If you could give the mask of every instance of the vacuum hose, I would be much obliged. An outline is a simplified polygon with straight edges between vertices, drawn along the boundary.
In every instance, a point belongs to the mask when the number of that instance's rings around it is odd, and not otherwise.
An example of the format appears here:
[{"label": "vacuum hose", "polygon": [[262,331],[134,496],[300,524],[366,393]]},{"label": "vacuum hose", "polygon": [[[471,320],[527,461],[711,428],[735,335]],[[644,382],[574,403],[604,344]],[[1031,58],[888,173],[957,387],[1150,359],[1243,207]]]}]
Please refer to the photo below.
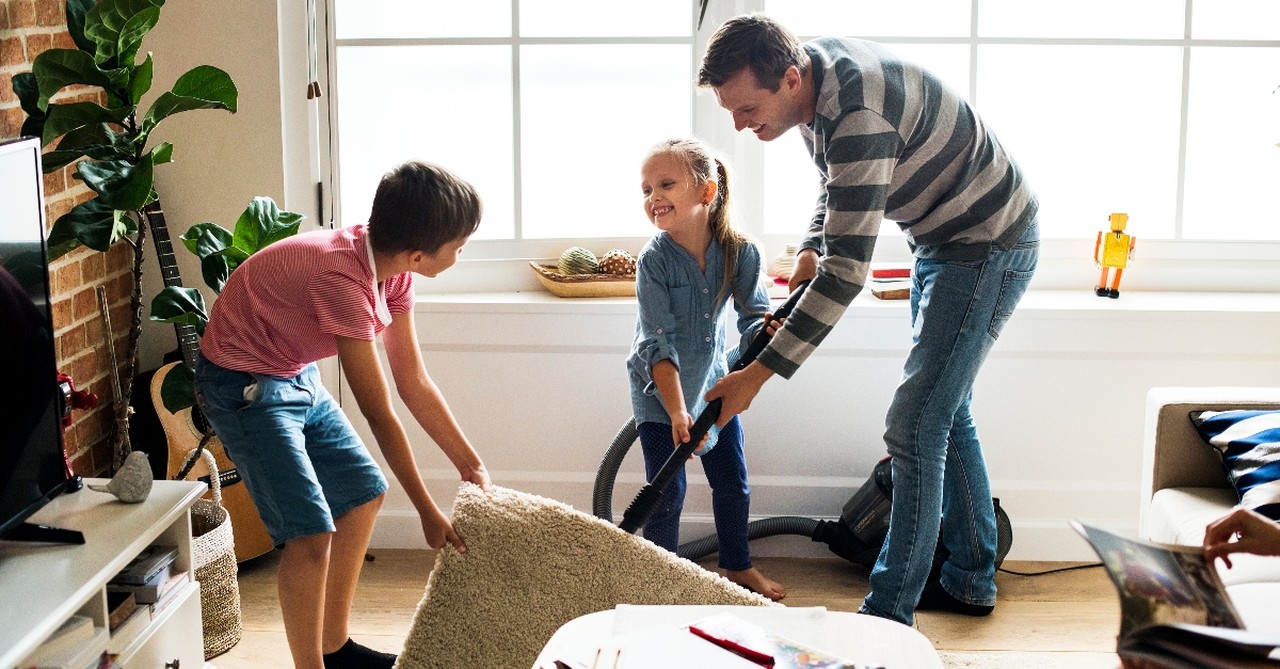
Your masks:
[{"label": "vacuum hose", "polygon": [[[692,454],[708,431],[720,417],[721,400],[717,398],[706,405],[691,428],[689,440],[678,446],[649,483],[642,488],[625,511],[619,527],[629,533],[634,533],[645,524],[657,507],[663,493],[678,473],[683,469],[685,462]],[[730,373],[741,370],[750,364],[767,345],[771,337],[767,331],[767,327],[762,327],[730,369]],[[783,319],[787,317],[805,291],[809,282],[800,282],[795,290],[773,315],[773,319]]]},{"label": "vacuum hose", "polygon": [[[891,458],[886,456],[878,462],[868,480],[845,504],[839,521],[817,520],[803,517],[785,516],[761,519],[748,523],[748,540],[785,534],[805,536],[816,542],[824,542],[833,553],[857,565],[869,568],[874,564],[887,533],[892,496]],[[633,534],[649,519],[670,482],[683,468],[696,446],[719,417],[722,402],[718,399],[709,403],[700,414],[690,432],[690,439],[676,448],[653,479],[641,489],[626,510],[619,528]],[[593,491],[593,515],[612,523],[612,502],[614,482],[625,456],[638,437],[638,430],[633,416],[620,429],[606,451],[598,470]],[[997,499],[992,498],[997,524],[997,569],[1011,548],[1012,532],[1010,520]],[[677,553],[680,557],[695,561],[718,552],[718,538],[714,534],[678,546]],[[768,343],[770,336],[762,328],[731,368],[731,372],[741,370],[754,360]],[[808,286],[807,280],[800,285],[774,314],[775,318],[786,318]],[[935,553],[935,569],[947,556],[940,540]]]}]

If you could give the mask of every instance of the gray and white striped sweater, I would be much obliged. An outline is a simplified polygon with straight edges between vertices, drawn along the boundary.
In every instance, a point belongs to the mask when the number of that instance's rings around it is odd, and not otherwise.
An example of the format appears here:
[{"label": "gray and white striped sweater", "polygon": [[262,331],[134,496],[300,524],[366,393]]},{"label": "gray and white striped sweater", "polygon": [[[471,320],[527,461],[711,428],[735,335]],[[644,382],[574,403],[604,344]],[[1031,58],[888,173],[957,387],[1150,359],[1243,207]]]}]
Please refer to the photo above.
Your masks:
[{"label": "gray and white striped sweater", "polygon": [[799,128],[818,168],[823,189],[802,247],[817,249],[823,256],[816,278],[788,320],[758,360],[782,377],[790,377],[828,333],[865,283],[881,219],[899,222],[916,257],[963,260],[983,260],[992,250],[1012,247],[1034,219],[1038,203],[1016,164],[965,100],[924,69],[900,60],[879,44],[854,39],[822,38],[803,45],[812,60],[817,99],[814,123]]}]

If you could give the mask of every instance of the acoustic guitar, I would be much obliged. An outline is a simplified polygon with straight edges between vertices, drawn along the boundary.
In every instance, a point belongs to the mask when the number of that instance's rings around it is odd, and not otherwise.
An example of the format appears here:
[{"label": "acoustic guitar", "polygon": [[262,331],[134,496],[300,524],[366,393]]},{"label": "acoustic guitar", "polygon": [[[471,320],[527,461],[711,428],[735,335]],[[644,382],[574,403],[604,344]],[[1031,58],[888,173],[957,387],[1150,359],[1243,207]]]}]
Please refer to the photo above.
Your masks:
[{"label": "acoustic guitar", "polygon": [[[198,336],[192,324],[175,324],[182,360],[168,364],[156,371],[150,385],[152,403],[167,441],[167,457],[166,478],[177,478],[187,453],[200,445],[209,427],[189,408],[170,413],[165,407],[160,393],[164,380],[178,365],[183,364],[194,370],[198,349]],[[219,439],[214,435],[203,446],[214,455],[221,485],[222,503],[231,519],[237,563],[268,553],[274,545],[238,472]],[[145,210],[150,226],[165,287],[181,287],[181,281],[162,209],[156,201]],[[188,475],[209,483],[210,472],[202,458],[198,458]]]}]

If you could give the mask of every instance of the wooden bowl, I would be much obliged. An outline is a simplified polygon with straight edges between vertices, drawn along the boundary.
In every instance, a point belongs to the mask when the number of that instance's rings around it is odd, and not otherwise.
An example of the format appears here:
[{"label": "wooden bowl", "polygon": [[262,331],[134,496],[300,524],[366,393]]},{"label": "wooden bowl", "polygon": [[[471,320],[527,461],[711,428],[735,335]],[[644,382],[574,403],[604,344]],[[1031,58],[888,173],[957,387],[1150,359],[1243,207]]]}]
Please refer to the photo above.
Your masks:
[{"label": "wooden bowl", "polygon": [[635,274],[615,275],[601,273],[568,275],[560,273],[554,265],[544,265],[530,261],[531,266],[540,282],[547,290],[559,297],[626,297],[635,295]]}]

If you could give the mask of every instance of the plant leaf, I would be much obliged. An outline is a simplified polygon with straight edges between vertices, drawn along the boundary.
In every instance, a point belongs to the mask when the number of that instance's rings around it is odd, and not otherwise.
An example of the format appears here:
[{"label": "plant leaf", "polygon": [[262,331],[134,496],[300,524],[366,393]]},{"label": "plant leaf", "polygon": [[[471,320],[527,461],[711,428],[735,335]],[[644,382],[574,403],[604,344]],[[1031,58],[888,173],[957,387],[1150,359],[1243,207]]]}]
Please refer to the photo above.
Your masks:
[{"label": "plant leaf", "polygon": [[163,119],[177,113],[199,109],[222,109],[235,113],[238,93],[234,83],[226,72],[218,68],[206,65],[193,68],[178,79],[171,90],[160,95],[144,116],[141,127],[144,132],[149,132]]},{"label": "plant leaf", "polygon": [[49,242],[51,258],[56,258],[75,248],[77,244],[72,244],[68,236],[83,245],[98,251],[108,251],[111,245],[128,235],[136,233],[136,224],[125,212],[116,210],[103,202],[98,198],[93,198],[78,205],[58,219],[51,230]]},{"label": "plant leaf", "polygon": [[122,67],[132,69],[135,65],[136,56],[145,37],[157,23],[159,19],[161,9],[157,6],[144,9],[129,17],[119,31],[117,47],[117,63]]},{"label": "plant leaf", "polygon": [[96,125],[86,125],[64,135],[57,145],[57,149],[46,152],[42,157],[46,173],[58,169],[83,156],[87,156],[95,160],[112,160],[122,158],[118,151],[108,143],[105,123]]},{"label": "plant leaf", "polygon": [[118,113],[91,102],[78,102],[63,104],[50,104],[41,134],[42,144],[46,146],[59,137],[86,125],[103,123],[120,124],[122,120]]},{"label": "plant leaf", "polygon": [[220,294],[223,289],[230,274],[246,256],[240,251],[231,246],[222,250],[208,254],[202,259],[201,264],[202,277],[207,285],[216,293]]},{"label": "plant leaf", "polygon": [[47,111],[39,106],[39,92],[37,80],[32,72],[25,72],[14,75],[11,79],[12,88],[19,100],[21,108],[30,116],[44,116]]},{"label": "plant leaf", "polygon": [[166,410],[173,413],[190,408],[195,405],[194,374],[191,369],[184,364],[177,364],[169,370],[162,382],[160,392],[162,403]]},{"label": "plant leaf", "polygon": [[97,49],[96,44],[85,35],[85,22],[88,11],[96,4],[94,0],[66,0],[66,17],[68,30],[74,42],[79,49],[93,55]]},{"label": "plant leaf", "polygon": [[46,110],[49,105],[49,99],[63,88],[70,85],[83,84],[96,86],[108,91],[116,86],[115,82],[109,73],[101,69],[90,54],[75,49],[51,49],[41,53],[33,60],[31,72],[36,80],[39,95],[35,103],[40,110]]},{"label": "plant leaf", "polygon": [[293,212],[280,210],[272,198],[260,196],[253,199],[237,221],[234,230],[234,246],[249,255],[279,240],[296,234],[303,215]]},{"label": "plant leaf", "polygon": [[154,147],[151,152],[152,160],[153,165],[161,165],[172,161],[173,145],[168,142],[161,142]]},{"label": "plant leaf", "polygon": [[205,222],[193,226],[184,233],[181,239],[188,250],[202,260],[209,255],[223,250],[233,243],[233,237],[231,233],[216,224],[209,222]]},{"label": "plant leaf", "polygon": [[152,299],[150,320],[169,323],[194,325],[199,333],[203,335],[204,325],[209,320],[203,296],[197,289],[177,286],[166,286]]},{"label": "plant leaf", "polygon": [[149,91],[152,85],[154,64],[153,66],[152,54],[148,53],[145,61],[133,69],[129,86],[131,95],[129,101],[130,106],[136,107],[144,94]]},{"label": "plant leaf", "polygon": [[163,4],[163,0],[101,0],[87,12],[85,19],[85,35],[96,44],[95,60],[104,66],[133,66],[131,54],[128,59],[121,57],[131,52],[136,55],[137,46],[142,41],[136,34],[137,25],[129,23],[140,14],[154,12],[158,15],[159,9]]},{"label": "plant leaf", "polygon": [[108,206],[125,211],[139,211],[153,199],[152,194],[154,169],[151,157],[148,153],[135,164],[125,160],[118,160],[91,162],[82,162],[77,165],[77,173],[91,189],[98,193],[99,197]]}]

